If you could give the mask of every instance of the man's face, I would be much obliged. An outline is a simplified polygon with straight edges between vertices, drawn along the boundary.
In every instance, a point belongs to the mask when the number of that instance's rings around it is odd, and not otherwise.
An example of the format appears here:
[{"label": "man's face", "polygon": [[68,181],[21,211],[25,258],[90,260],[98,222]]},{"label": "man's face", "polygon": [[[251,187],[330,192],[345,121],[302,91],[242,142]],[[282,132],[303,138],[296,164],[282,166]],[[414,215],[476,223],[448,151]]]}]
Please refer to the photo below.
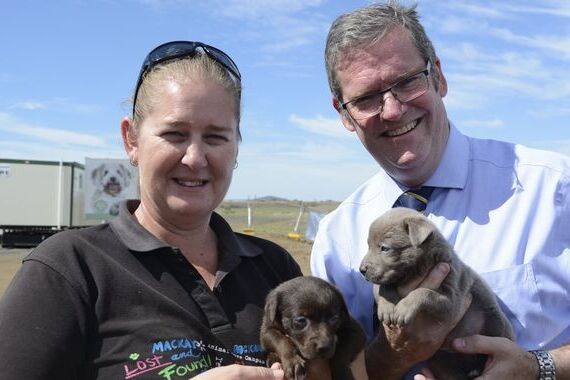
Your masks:
[{"label": "man's face", "polygon": [[[364,146],[389,175],[399,182],[411,187],[421,185],[431,176],[437,167],[444,151],[449,133],[448,123],[445,108],[442,100],[448,89],[438,60],[431,69],[429,77],[429,88],[426,93],[406,103],[401,103],[389,92],[384,95],[384,105],[381,113],[367,119],[355,121],[346,112],[340,109],[340,104],[334,100],[335,106],[341,113],[344,126],[350,131],[356,132]],[[401,79],[425,69],[426,64],[404,28],[396,26],[379,41],[363,49],[351,52],[345,55],[337,68],[337,75],[342,91],[342,101],[346,102],[372,92],[385,90]]]}]

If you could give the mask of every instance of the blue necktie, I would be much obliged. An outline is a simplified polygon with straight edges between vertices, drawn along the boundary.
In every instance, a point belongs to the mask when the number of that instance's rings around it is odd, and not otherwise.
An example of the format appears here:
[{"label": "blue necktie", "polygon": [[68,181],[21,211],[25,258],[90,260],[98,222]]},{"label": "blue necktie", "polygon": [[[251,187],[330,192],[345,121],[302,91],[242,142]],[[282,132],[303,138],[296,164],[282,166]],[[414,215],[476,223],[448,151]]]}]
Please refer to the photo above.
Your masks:
[{"label": "blue necktie", "polygon": [[426,186],[418,188],[411,189],[401,194],[392,207],[405,207],[413,209],[420,212],[424,212],[427,206],[428,201],[434,189],[433,187]]}]

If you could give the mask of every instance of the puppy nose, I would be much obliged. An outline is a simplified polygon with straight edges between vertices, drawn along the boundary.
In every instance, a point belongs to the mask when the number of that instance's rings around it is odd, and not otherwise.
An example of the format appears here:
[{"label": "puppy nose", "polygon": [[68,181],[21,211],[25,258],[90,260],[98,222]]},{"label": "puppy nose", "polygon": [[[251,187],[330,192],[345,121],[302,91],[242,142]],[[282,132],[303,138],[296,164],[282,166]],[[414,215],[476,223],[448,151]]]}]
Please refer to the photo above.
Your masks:
[{"label": "puppy nose", "polygon": [[366,264],[361,264],[360,268],[359,269],[361,274],[364,275],[366,274],[368,267]]},{"label": "puppy nose", "polygon": [[319,343],[316,348],[317,352],[320,356],[327,356],[332,353],[334,349],[332,341],[328,340],[327,341]]}]

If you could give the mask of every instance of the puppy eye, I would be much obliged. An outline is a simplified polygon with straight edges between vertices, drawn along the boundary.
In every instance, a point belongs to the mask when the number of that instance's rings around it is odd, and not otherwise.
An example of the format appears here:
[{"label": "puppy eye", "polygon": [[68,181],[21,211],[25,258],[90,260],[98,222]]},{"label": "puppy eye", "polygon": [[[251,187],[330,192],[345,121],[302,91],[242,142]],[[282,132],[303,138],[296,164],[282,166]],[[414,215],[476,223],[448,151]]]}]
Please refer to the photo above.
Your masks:
[{"label": "puppy eye", "polygon": [[333,325],[333,326],[338,324],[340,320],[340,317],[337,315],[333,316],[328,320],[329,325]]},{"label": "puppy eye", "polygon": [[390,246],[389,246],[385,244],[381,244],[380,249],[381,252],[387,252],[391,249]]},{"label": "puppy eye", "polygon": [[307,318],[303,317],[297,317],[293,319],[292,323],[292,327],[296,330],[301,330],[305,328],[308,324],[308,322]]}]

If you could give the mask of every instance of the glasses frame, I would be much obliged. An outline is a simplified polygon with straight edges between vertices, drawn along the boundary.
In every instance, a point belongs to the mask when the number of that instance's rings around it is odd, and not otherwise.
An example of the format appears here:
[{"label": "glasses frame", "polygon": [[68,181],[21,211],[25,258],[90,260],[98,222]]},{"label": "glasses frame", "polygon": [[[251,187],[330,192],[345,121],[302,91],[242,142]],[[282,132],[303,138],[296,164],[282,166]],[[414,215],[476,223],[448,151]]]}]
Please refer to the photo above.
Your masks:
[{"label": "glasses frame", "polygon": [[202,49],[208,56],[221,65],[234,77],[241,82],[241,74],[236,64],[231,57],[221,50],[213,46],[197,41],[171,41],[160,45],[155,48],[148,53],[144,60],[140,70],[135,88],[133,102],[133,117],[134,117],[137,98],[140,87],[145,78],[147,73],[154,67],[160,64],[170,60],[191,56],[195,54],[198,49]]},{"label": "glasses frame", "polygon": [[[364,120],[377,115],[381,113],[383,109],[385,103],[383,99],[385,94],[389,92],[393,95],[395,99],[402,103],[406,103],[419,97],[426,93],[430,87],[428,77],[431,73],[431,64],[429,60],[426,63],[426,68],[409,75],[399,80],[388,88],[380,91],[370,93],[350,100],[346,102],[340,104],[341,108],[345,110],[353,120]],[[394,88],[403,82],[420,74],[424,74],[427,82],[426,90],[405,101],[399,99],[398,95],[393,91]],[[379,106],[377,112],[371,114],[364,117],[357,118],[353,116],[347,106],[364,98],[373,96],[380,96],[381,101]]]}]

